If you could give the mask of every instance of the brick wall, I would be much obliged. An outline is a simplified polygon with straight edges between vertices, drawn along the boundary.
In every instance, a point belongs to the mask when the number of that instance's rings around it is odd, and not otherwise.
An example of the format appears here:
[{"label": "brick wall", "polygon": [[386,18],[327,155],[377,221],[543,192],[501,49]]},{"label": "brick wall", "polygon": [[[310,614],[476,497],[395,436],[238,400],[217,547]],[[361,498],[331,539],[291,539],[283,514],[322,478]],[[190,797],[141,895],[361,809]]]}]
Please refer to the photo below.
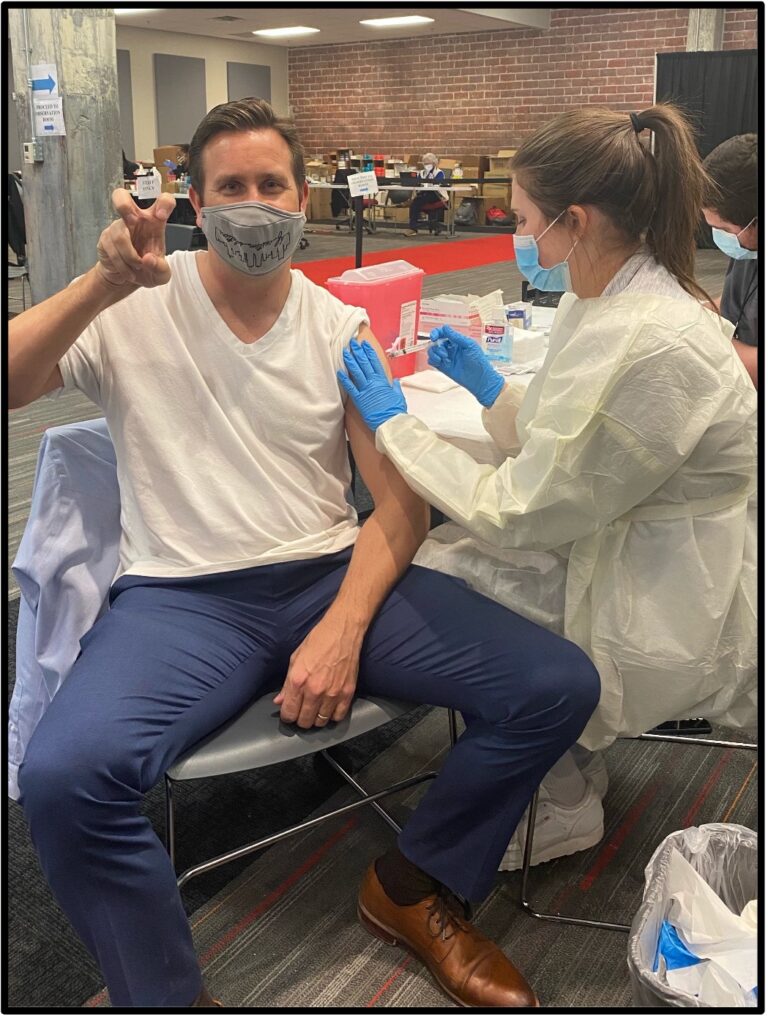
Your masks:
[{"label": "brick wall", "polygon": [[733,8],[726,9],[723,42],[723,50],[746,49],[757,49],[757,11],[753,8]]},{"label": "brick wall", "polygon": [[[688,9],[670,8],[553,8],[550,30],[509,30],[289,49],[289,100],[308,154],[351,145],[356,151],[415,152],[432,149],[441,154],[490,152],[517,145],[530,131],[569,104],[602,104],[629,111],[648,107],[653,99],[655,53],[686,50]],[[724,25],[729,49],[756,47],[756,15],[753,8],[728,8]]]}]

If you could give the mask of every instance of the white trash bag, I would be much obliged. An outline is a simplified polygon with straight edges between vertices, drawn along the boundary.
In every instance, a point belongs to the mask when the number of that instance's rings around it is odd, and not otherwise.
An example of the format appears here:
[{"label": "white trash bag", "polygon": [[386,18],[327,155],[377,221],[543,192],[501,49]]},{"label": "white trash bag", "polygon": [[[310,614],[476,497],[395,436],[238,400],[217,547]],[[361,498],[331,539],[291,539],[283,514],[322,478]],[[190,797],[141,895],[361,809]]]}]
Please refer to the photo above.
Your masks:
[{"label": "white trash bag", "polygon": [[635,1007],[756,1007],[758,954],[757,943],[757,834],[741,825],[713,823],[678,831],[665,838],[654,853],[645,870],[644,900],[631,925],[628,958]]}]

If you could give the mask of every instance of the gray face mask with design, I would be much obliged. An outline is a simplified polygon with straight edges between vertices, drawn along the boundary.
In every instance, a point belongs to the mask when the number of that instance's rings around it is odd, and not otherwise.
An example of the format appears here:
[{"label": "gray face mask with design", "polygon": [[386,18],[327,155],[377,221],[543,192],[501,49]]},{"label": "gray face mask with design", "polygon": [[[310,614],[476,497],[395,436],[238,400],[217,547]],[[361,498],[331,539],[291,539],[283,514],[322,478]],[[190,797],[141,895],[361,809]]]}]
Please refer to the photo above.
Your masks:
[{"label": "gray face mask with design", "polygon": [[250,201],[202,207],[201,228],[211,248],[231,267],[251,276],[266,275],[289,261],[301,238],[306,219],[304,212],[290,212],[265,203]]}]

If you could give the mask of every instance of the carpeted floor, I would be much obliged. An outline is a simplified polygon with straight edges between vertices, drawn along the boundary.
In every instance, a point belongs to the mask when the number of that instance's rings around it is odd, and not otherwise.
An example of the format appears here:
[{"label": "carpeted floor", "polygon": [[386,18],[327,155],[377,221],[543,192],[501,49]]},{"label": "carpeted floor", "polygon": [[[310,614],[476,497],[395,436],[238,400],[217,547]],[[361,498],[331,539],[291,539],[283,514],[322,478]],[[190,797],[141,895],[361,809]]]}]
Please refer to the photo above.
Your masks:
[{"label": "carpeted floor", "polygon": [[[216,870],[188,883],[183,893],[201,960],[213,990],[231,1008],[375,1007],[446,1008],[450,1006],[414,959],[369,937],[355,921],[355,888],[368,862],[390,844],[393,833],[367,808],[348,819],[335,820],[240,862]],[[754,755],[736,751],[630,742],[616,744],[606,753],[611,782],[605,802],[606,838],[591,850],[536,868],[530,884],[535,904],[583,917],[597,914],[614,921],[628,922],[641,900],[644,868],[655,846],[672,830],[710,821],[734,822],[756,828],[757,802]],[[100,973],[53,900],[38,866],[18,804],[10,802],[8,814],[8,999],[11,1006],[33,1011],[106,1004]],[[476,915],[481,929],[496,939],[528,975],[546,1007],[625,1007],[631,1005],[624,934],[533,921],[517,907],[520,873],[505,873]],[[178,786],[179,870],[351,798],[327,766],[306,759],[261,772]],[[344,762],[366,786],[377,787],[437,764],[448,743],[445,712],[423,708],[341,749]],[[147,798],[143,809],[161,835],[163,827],[162,793],[158,787]],[[423,789],[392,798],[391,810],[401,822]],[[13,636],[18,604],[10,604],[9,674],[14,670]]]},{"label": "carpeted floor", "polygon": [[[465,239],[454,238],[438,243],[433,242],[422,246],[415,243],[399,248],[380,250],[363,250],[363,267],[403,259],[430,275],[461,271],[502,262],[514,262],[514,251],[512,237],[508,235],[488,235],[479,238]],[[354,254],[340,257],[303,261],[297,267],[314,282],[321,285],[329,278],[337,276],[346,270],[355,267]]]},{"label": "carpeted floor", "polygon": [[[394,1007],[411,1009],[452,1007],[420,964],[408,954],[375,940],[356,922],[355,889],[371,859],[389,846],[393,833],[368,809],[321,826],[261,855],[190,917],[197,950],[212,993],[231,1008]],[[629,921],[642,895],[643,869],[658,841],[675,829],[716,819],[752,824],[756,807],[753,756],[735,752],[631,742],[615,745],[606,755],[612,781],[606,800],[606,838],[596,848],[534,869],[531,894],[538,905],[583,917],[598,915],[619,922]],[[476,912],[477,922],[527,974],[545,1008],[630,1008],[631,991],[626,962],[627,936],[620,933],[552,924],[531,919],[518,907],[520,873],[500,874],[497,887]],[[377,787],[438,765],[448,743],[445,711],[435,709],[366,767],[358,778],[368,787]],[[399,821],[406,817],[425,789],[420,787],[402,794],[392,810]],[[105,1007],[108,998],[103,990],[88,1000],[88,1006]],[[332,806],[353,799],[345,789],[328,802]],[[205,819],[192,816],[189,820],[200,829]]]}]

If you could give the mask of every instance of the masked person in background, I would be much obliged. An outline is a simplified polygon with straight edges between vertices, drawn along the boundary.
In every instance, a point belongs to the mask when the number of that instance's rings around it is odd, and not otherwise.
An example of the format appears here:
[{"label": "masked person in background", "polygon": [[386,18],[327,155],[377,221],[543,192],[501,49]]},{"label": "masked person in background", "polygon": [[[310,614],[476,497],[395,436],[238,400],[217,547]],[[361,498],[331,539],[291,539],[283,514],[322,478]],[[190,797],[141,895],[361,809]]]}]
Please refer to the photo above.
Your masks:
[{"label": "masked person in background", "polygon": [[[415,562],[464,579],[475,589],[575,642],[588,653],[601,675],[601,700],[578,745],[544,780],[533,850],[534,863],[590,846],[601,837],[606,771],[591,753],[669,720],[701,715],[739,726],[754,723],[756,680],[756,393],[731,341],[733,328],[701,303],[707,297],[694,280],[695,235],[707,181],[686,120],[674,106],[660,103],[639,115],[592,109],[568,111],[537,131],[512,158],[512,202],[519,220],[514,242],[518,269],[538,290],[565,291],[556,312],[544,365],[527,388],[498,374],[476,343],[447,327],[434,331],[429,363],[476,395],[486,429],[508,458],[497,468],[477,463],[408,413],[398,386],[390,385],[368,350],[353,342],[345,357],[349,376],[340,377],[384,452],[415,491],[454,520],[430,533]],[[504,868],[521,866],[522,825],[505,856]],[[641,137],[647,130],[655,137],[654,153]]]},{"label": "masked person in background", "polygon": [[756,134],[745,134],[730,138],[715,148],[704,160],[704,166],[712,182],[705,192],[703,212],[717,247],[731,259],[727,272],[719,307],[721,315],[734,324],[733,344],[756,387],[758,382],[759,315],[758,222],[758,150]]},{"label": "masked person in background", "polygon": [[[174,200],[163,194],[151,209],[138,210],[123,189],[112,195],[119,217],[99,238],[97,265],[65,290],[13,320],[9,345],[10,405],[21,407],[46,392],[80,389],[104,409],[116,453],[122,528],[119,576],[109,590],[110,606],[81,640],[82,652],[34,729],[18,772],[20,798],[44,872],[69,919],[102,968],[114,1007],[210,1007],[170,859],[140,810],[142,796],[182,752],[271,690],[283,721],[308,729],[343,719],[356,692],[461,709],[467,727],[393,847],[368,868],[358,898],[358,913],[370,933],[415,952],[454,1000],[467,1007],[534,1006],[535,993],[509,959],[468,920],[459,899],[482,900],[489,891],[508,841],[538,782],[580,734],[599,697],[599,676],[582,650],[448,577],[410,563],[428,528],[428,509],[381,453],[336,379],[346,341],[354,333],[376,345],[363,310],[345,305],[291,267],[308,197],[302,149],[294,129],[261,100],[245,99],[217,106],[202,120],[189,147],[190,200],[208,241],[208,251],[164,254],[164,225]],[[345,496],[350,483],[347,439],[376,506],[362,528]],[[96,553],[91,539],[70,556]]]},{"label": "masked person in background", "polygon": [[[406,236],[414,236],[418,234],[418,221],[424,207],[433,204],[438,201],[447,201],[447,192],[443,187],[436,190],[424,190],[415,192],[410,206],[409,219],[409,229],[402,234]],[[438,166],[438,157],[433,153],[425,153],[422,158],[423,169],[419,171],[419,176],[422,181],[437,184],[445,180],[445,174]]]}]

